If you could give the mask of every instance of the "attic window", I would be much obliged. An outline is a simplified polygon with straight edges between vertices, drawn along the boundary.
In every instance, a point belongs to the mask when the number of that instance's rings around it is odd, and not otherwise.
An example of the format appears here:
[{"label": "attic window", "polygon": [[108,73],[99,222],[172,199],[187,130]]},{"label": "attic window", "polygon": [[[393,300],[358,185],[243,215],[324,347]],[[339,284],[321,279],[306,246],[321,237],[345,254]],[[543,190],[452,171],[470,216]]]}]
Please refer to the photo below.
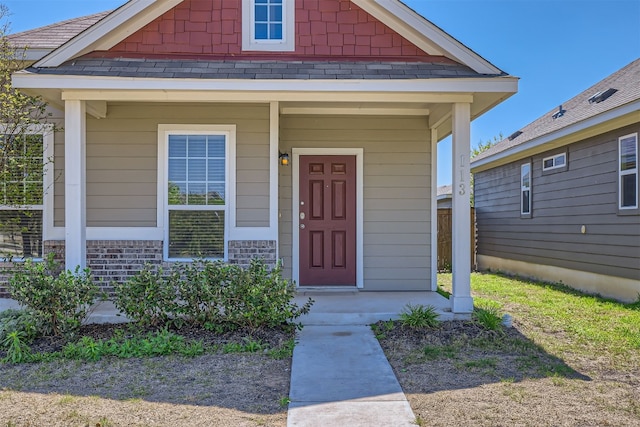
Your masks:
[{"label": "attic window", "polygon": [[589,98],[588,101],[591,104],[595,103],[599,103],[607,99],[616,92],[617,92],[617,89],[611,88],[610,88],[603,92],[598,92]]},{"label": "attic window", "polygon": [[554,119],[556,119],[563,116],[566,111],[566,110],[563,109],[562,105],[559,105],[558,110],[558,111],[553,114],[552,117]]},{"label": "attic window", "polygon": [[515,132],[508,137],[508,140],[511,141],[513,140],[523,133],[523,132],[519,130]]},{"label": "attic window", "polygon": [[269,51],[282,52],[295,50],[295,0],[242,0],[242,50],[247,51]]}]

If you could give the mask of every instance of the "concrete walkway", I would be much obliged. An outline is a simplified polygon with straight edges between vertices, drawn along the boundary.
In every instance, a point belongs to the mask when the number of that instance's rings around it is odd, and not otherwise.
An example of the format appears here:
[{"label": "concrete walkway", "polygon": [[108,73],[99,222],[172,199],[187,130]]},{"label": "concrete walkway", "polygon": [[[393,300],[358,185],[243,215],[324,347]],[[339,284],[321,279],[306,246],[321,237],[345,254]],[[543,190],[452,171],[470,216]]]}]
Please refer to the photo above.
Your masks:
[{"label": "concrete walkway", "polygon": [[292,427],[321,427],[329,426],[370,427],[415,426],[415,417],[397,380],[378,342],[369,326],[359,325],[306,325],[299,334],[299,341],[294,350],[290,391],[290,400],[287,426]]},{"label": "concrete walkway", "polygon": [[[349,427],[374,427],[415,426],[415,418],[395,375],[369,325],[379,320],[397,319],[399,314],[407,303],[435,306],[442,320],[469,317],[451,313],[449,301],[434,292],[320,292],[306,290],[298,293],[295,300],[301,306],[309,296],[316,301],[310,313],[299,319],[305,326],[298,336],[298,342],[294,350],[292,366],[288,420],[288,427],[342,426]],[[94,307],[87,322],[97,323],[126,321],[125,317],[117,315],[117,311],[111,302],[106,302]],[[0,298],[0,310],[17,307],[15,301]]]}]

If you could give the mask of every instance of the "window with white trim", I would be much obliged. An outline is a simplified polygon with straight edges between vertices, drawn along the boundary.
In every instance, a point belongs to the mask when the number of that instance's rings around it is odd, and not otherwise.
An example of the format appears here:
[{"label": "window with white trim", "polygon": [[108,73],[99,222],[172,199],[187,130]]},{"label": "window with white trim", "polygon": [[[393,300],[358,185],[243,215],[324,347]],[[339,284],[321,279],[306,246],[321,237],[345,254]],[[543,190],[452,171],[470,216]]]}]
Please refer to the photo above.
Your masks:
[{"label": "window with white trim", "polygon": [[242,34],[243,50],[268,51],[295,51],[295,0],[243,0],[242,7],[243,36]]},{"label": "window with white trim", "polygon": [[213,130],[186,130],[169,131],[165,132],[166,152],[165,199],[165,258],[170,259],[192,259],[197,258],[224,259],[229,225],[229,169],[230,145],[234,139],[232,131],[217,130],[222,127],[211,127]]},{"label": "window with white trim", "polygon": [[2,178],[0,185],[0,259],[7,260],[20,260],[28,258],[41,258],[43,251],[44,169],[44,136],[38,133],[0,134],[0,144],[3,148],[3,157],[0,161],[0,171]]},{"label": "window with white trim", "polygon": [[627,135],[619,138],[619,206],[620,209],[638,209],[638,133]]},{"label": "window with white trim", "polygon": [[531,214],[531,163],[526,163],[521,165],[521,215],[526,216]]},{"label": "window with white trim", "polygon": [[546,171],[565,167],[567,163],[566,160],[566,153],[562,153],[553,156],[547,157],[543,159],[543,171]]}]

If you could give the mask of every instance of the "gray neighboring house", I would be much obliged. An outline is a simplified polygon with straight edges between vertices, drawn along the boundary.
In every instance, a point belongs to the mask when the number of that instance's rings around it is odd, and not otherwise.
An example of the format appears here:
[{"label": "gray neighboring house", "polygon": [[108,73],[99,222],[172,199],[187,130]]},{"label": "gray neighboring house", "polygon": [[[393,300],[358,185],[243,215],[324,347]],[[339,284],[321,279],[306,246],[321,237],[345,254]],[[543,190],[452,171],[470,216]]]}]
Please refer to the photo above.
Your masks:
[{"label": "gray neighboring house", "polygon": [[640,132],[640,58],[628,65],[513,134],[472,160],[471,169],[475,177],[475,202],[478,232],[478,264],[481,269],[491,269],[549,281],[559,282],[589,292],[626,301],[636,300],[640,294],[640,215],[638,191],[638,136]]},{"label": "gray neighboring house", "polygon": [[437,209],[448,209],[452,208],[452,185],[444,185],[437,188]]}]

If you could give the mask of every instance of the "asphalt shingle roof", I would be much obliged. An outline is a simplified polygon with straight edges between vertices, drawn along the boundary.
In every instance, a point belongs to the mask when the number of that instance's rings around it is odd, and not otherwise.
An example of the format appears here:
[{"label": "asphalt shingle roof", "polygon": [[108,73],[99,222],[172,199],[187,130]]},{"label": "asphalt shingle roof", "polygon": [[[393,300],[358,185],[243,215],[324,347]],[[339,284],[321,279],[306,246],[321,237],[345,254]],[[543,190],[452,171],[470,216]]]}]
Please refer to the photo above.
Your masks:
[{"label": "asphalt shingle roof", "polygon": [[484,76],[466,66],[457,64],[440,64],[413,62],[351,61],[268,60],[239,60],[217,59],[186,60],[114,58],[96,58],[86,57],[73,60],[54,68],[27,68],[28,72],[39,74],[89,76],[122,77],[188,78],[201,79],[381,79],[414,79],[476,77]]},{"label": "asphalt shingle roof", "polygon": [[[636,59],[628,65],[587,89],[573,98],[565,102],[559,103],[565,111],[562,116],[554,119],[553,114],[558,111],[557,107],[519,130],[523,133],[510,140],[506,138],[484,152],[473,158],[472,163],[506,151],[532,140],[585,120],[626,104],[640,99],[640,59]],[[588,99],[600,92],[604,92],[610,88],[617,89],[615,93],[605,100],[598,103],[590,103]]]},{"label": "asphalt shingle roof", "polygon": [[99,13],[67,20],[22,32],[11,34],[6,37],[13,46],[19,47],[53,49],[57,48],[86,29],[93,25],[108,15],[111,11],[107,11]]}]

